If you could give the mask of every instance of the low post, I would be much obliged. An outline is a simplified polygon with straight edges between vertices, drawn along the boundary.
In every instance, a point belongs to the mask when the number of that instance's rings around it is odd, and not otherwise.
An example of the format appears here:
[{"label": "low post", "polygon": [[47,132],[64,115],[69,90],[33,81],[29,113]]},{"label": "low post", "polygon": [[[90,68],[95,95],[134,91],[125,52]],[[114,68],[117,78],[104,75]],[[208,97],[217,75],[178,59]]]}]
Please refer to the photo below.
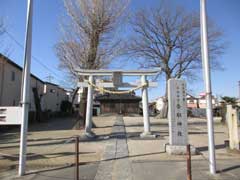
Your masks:
[{"label": "low post", "polygon": [[[87,104],[86,115],[86,119],[85,132],[87,136],[91,136],[92,132],[91,133],[92,123],[92,114],[93,98],[93,86],[90,84],[88,85],[87,100]],[[89,77],[89,83],[94,83],[93,82],[93,77],[91,74]]]},{"label": "low post", "polygon": [[79,136],[76,136],[75,139],[75,180],[79,180]]},{"label": "low post", "polygon": [[229,134],[229,146],[231,150],[240,150],[240,142],[238,129],[238,125],[239,113],[237,108],[235,108],[231,105],[227,105],[227,122]]},{"label": "low post", "polygon": [[191,153],[190,146],[192,145],[188,144],[186,147],[187,153],[186,152],[187,156],[187,180],[192,180],[191,167]]},{"label": "low post", "polygon": [[[143,116],[144,128],[144,132],[140,135],[143,136],[149,135],[151,134],[150,129],[149,113],[148,104],[148,91],[146,86],[144,86],[142,89],[142,102]],[[145,85],[147,83],[147,80],[145,75],[142,75],[141,77],[141,81],[142,85]]]}]

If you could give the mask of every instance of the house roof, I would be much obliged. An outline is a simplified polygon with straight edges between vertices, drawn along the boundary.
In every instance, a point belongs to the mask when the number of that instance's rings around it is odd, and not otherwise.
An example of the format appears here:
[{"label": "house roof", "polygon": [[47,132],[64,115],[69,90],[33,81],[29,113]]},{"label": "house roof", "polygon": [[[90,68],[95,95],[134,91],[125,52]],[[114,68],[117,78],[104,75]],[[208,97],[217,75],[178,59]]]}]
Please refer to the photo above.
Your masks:
[{"label": "house roof", "polygon": [[[21,66],[14,62],[4,55],[0,53],[0,60],[5,60],[5,61],[13,66],[21,71],[24,69],[21,67]],[[43,83],[46,83],[43,81],[39,78],[33,74],[31,72],[31,77],[32,77]]]},{"label": "house roof", "polygon": [[[21,66],[14,62],[4,55],[0,53],[0,60],[5,60],[5,61],[21,71],[24,69],[21,67]],[[32,77],[44,84],[50,84],[54,86],[58,86],[57,87],[64,90],[65,91],[66,91],[65,89],[56,84],[49,82],[44,81],[39,78],[33,74],[31,72],[31,77]]]},{"label": "house roof", "polygon": [[198,99],[198,98],[188,93],[187,94],[187,98],[190,99],[190,98],[194,99]]},{"label": "house roof", "polygon": [[59,85],[46,81],[45,80],[45,84],[49,84],[50,85],[59,87]]}]

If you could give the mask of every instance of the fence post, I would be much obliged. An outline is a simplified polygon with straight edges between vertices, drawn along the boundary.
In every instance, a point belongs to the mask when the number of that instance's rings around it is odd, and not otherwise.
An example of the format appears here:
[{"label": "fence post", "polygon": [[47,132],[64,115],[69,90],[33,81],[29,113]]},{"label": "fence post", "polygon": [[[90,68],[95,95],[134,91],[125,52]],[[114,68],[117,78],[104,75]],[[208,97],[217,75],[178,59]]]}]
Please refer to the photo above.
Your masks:
[{"label": "fence post", "polygon": [[191,147],[190,146],[192,145],[188,144],[187,147],[187,180],[192,180],[191,167]]},{"label": "fence post", "polygon": [[79,180],[79,136],[76,136],[75,139],[75,180]]}]

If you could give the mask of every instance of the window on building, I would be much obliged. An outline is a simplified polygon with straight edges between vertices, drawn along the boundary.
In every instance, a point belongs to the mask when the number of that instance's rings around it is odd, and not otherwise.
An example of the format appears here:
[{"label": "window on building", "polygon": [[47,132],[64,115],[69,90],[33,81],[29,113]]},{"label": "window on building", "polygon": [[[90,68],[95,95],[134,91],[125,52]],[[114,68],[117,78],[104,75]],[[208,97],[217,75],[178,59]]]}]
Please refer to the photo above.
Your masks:
[{"label": "window on building", "polygon": [[195,100],[191,99],[190,98],[189,103],[194,103],[194,101]]},{"label": "window on building", "polygon": [[50,89],[51,94],[52,93],[55,93],[55,90],[54,89]]},{"label": "window on building", "polygon": [[11,73],[11,81],[15,81],[15,72],[13,70]]}]

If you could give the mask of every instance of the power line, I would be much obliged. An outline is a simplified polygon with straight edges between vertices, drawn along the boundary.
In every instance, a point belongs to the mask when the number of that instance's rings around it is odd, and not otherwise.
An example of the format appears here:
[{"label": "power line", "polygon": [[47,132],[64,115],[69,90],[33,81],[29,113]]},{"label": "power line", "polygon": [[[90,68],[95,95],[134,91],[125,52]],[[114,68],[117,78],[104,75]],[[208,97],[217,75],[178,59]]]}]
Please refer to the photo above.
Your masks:
[{"label": "power line", "polygon": [[[59,75],[49,68],[44,64],[42,63],[40,59],[39,59],[33,55],[32,56],[33,60],[39,64],[47,70],[56,76],[58,80],[67,82],[66,80],[62,79]],[[5,30],[5,33],[17,44],[20,48],[24,49],[24,47],[20,42],[16,40],[14,36],[12,34]]]},{"label": "power line", "polygon": [[[32,54],[32,58],[38,63],[46,69],[51,72],[55,75],[58,76],[55,72],[50,69],[44,64],[36,57],[33,55]],[[24,47],[20,42],[15,39],[13,35],[12,35],[7,31],[5,31],[8,35],[17,45],[23,49],[24,49]]]}]

